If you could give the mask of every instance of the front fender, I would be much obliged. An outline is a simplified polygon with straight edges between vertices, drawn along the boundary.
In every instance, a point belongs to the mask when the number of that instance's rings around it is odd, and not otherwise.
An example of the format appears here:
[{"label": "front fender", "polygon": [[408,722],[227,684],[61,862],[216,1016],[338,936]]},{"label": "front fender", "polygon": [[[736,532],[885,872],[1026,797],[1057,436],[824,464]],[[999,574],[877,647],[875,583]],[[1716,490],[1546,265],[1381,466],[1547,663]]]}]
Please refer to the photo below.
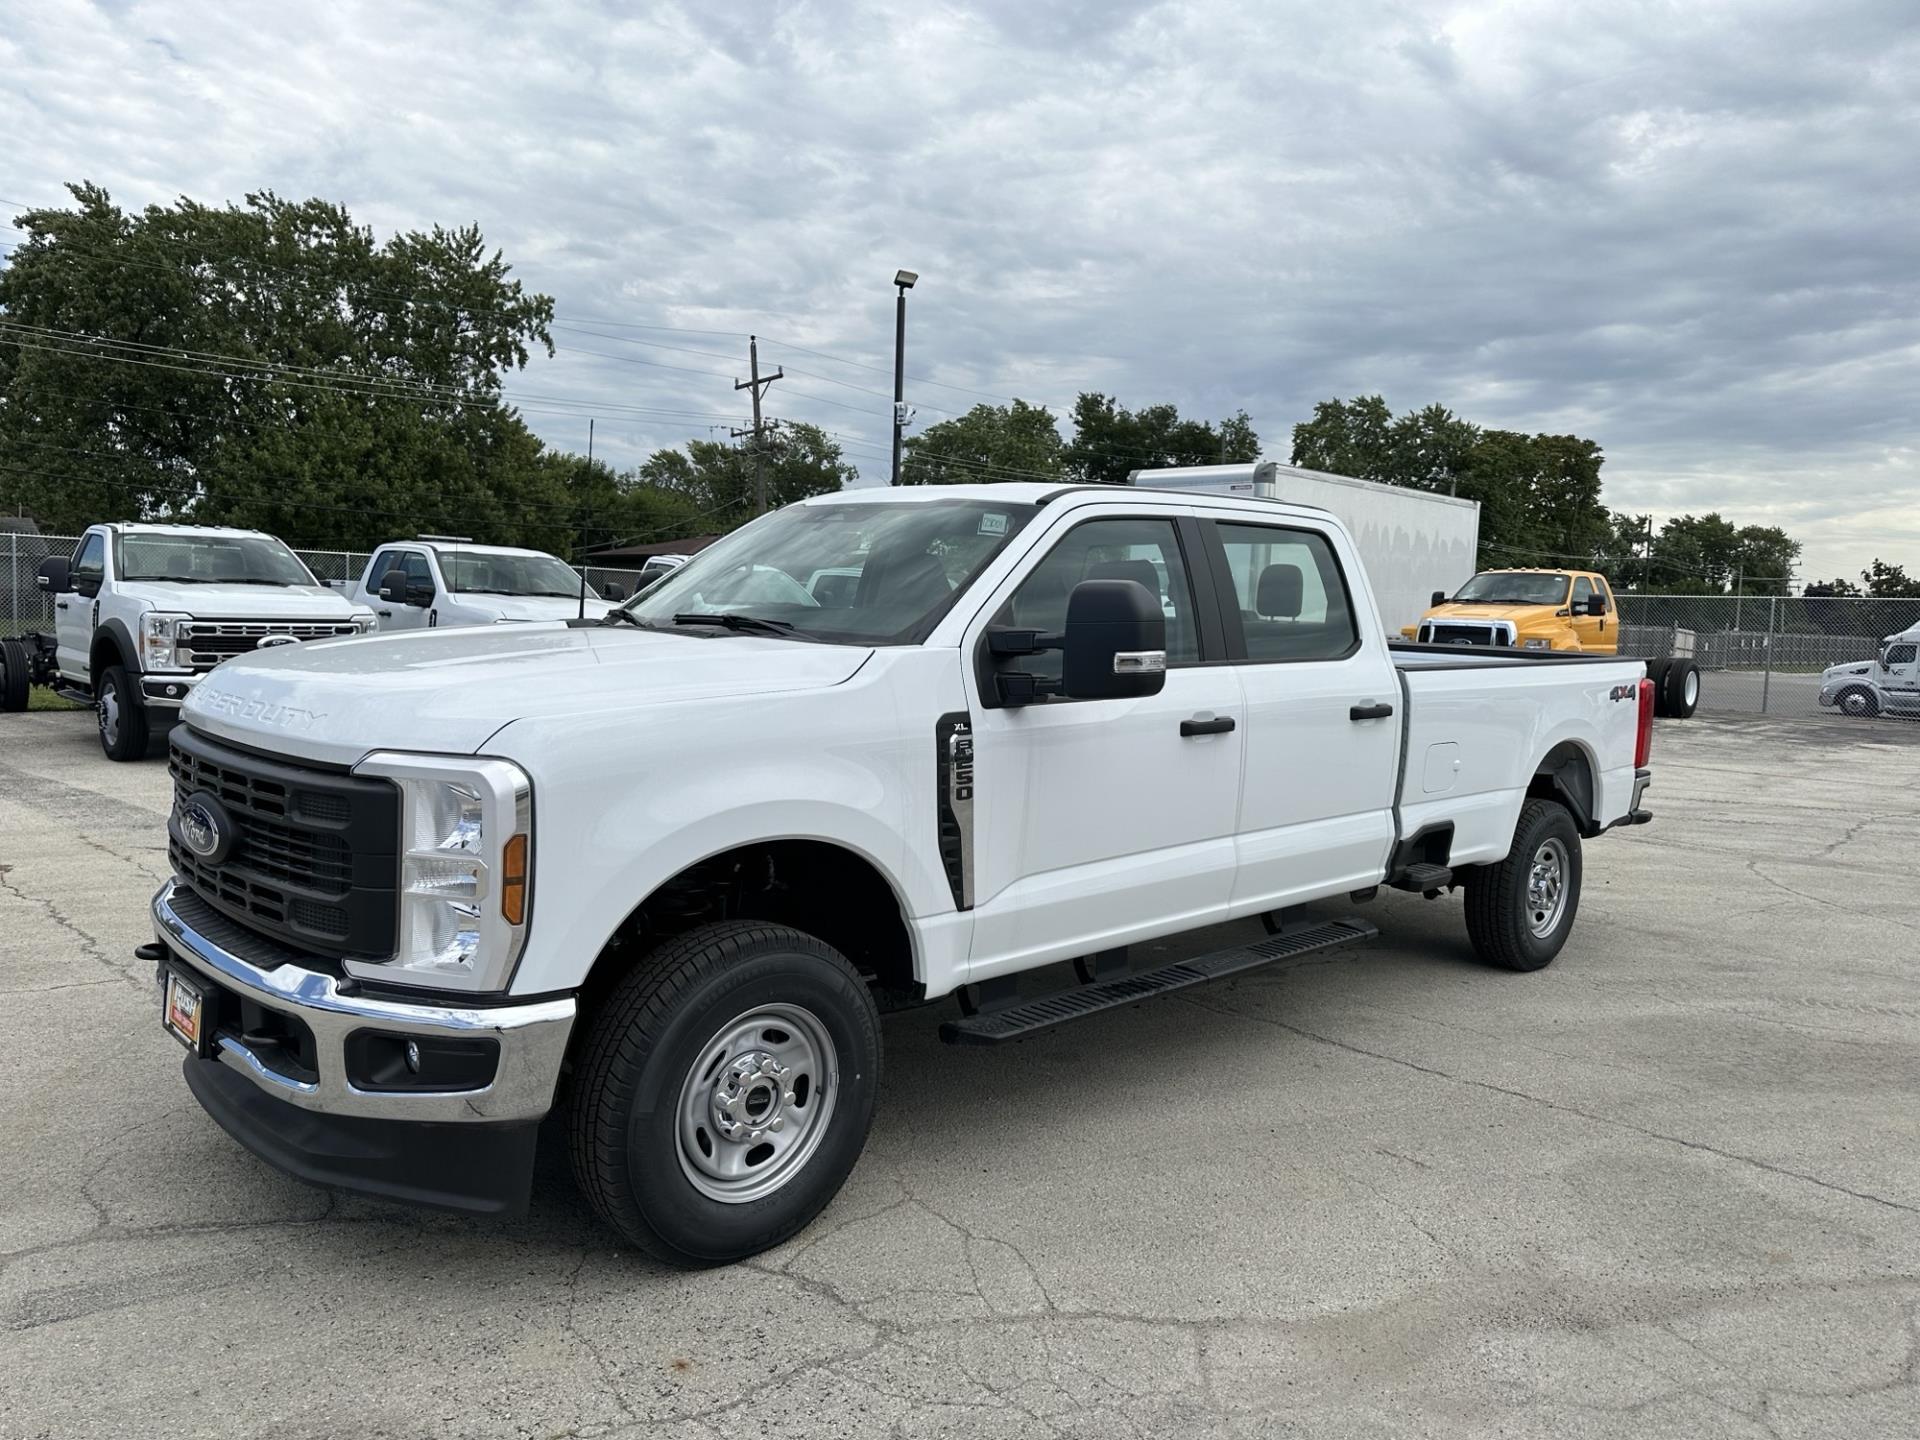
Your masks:
[{"label": "front fender", "polygon": [[512,987],[517,995],[575,988],[631,912],[671,878],[703,860],[743,845],[805,838],[839,845],[866,860],[886,879],[909,920],[951,911],[954,905],[930,835],[923,846],[908,842],[917,806],[913,767],[930,771],[931,741],[915,747],[895,732],[893,706],[853,704],[842,686],[819,692],[769,697],[780,712],[775,729],[764,706],[750,703],[663,705],[626,713],[521,721],[506,726],[483,749],[522,765],[534,784],[534,886],[528,942]]}]

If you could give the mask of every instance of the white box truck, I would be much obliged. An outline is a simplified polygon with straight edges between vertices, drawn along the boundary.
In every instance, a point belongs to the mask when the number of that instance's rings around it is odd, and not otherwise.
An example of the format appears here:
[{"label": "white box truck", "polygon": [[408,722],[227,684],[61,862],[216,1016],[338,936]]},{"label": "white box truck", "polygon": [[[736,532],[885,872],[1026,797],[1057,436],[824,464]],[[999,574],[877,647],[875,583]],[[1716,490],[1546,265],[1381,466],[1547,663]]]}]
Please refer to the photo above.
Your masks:
[{"label": "white box truck", "polygon": [[1248,463],[1136,470],[1128,478],[1135,486],[1255,496],[1322,508],[1337,517],[1352,535],[1368,575],[1383,624],[1390,636],[1416,621],[1431,606],[1435,592],[1451,594],[1477,571],[1479,502],[1266,461]]}]

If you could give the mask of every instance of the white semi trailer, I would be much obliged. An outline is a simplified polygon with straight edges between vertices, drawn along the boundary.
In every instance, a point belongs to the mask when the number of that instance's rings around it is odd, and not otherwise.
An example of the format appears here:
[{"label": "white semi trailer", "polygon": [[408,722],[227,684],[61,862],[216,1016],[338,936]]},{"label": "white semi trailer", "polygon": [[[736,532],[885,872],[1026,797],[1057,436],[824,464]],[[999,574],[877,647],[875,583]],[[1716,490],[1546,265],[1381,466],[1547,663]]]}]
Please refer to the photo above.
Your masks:
[{"label": "white semi trailer", "polygon": [[1209,491],[1254,496],[1319,507],[1335,515],[1353,536],[1369,577],[1381,618],[1389,634],[1397,635],[1402,626],[1412,624],[1431,606],[1436,591],[1450,595],[1477,571],[1479,502],[1270,462],[1261,462],[1138,470],[1128,476],[1134,485],[1154,488]]}]

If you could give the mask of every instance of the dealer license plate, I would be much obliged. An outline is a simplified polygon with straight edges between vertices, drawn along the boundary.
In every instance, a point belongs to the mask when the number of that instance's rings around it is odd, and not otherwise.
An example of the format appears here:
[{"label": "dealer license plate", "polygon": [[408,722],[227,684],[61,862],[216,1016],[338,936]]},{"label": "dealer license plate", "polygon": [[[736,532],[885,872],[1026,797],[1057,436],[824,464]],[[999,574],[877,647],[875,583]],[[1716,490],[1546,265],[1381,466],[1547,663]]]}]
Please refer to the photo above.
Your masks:
[{"label": "dealer license plate", "polygon": [[197,1055],[205,1050],[203,1029],[208,1015],[207,995],[203,988],[170,966],[166,971],[163,999],[163,1027]]}]

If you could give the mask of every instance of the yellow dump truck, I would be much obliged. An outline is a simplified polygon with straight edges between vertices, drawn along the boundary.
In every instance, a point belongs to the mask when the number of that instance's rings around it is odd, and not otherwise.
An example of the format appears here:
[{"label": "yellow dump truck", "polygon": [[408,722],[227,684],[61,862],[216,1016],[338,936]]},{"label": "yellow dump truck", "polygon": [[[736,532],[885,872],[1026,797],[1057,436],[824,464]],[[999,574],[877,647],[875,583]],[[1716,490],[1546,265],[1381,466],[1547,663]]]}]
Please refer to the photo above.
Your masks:
[{"label": "yellow dump truck", "polygon": [[[1620,653],[1620,617],[1609,583],[1602,574],[1581,570],[1507,569],[1478,572],[1452,596],[1435,590],[1430,607],[1416,625],[1402,627],[1402,637],[1420,644],[1491,646],[1541,652],[1613,655]],[[1664,657],[1648,658],[1648,676],[1654,680],[1659,711],[1676,719],[1692,716],[1700,698],[1700,672],[1691,658]]]}]

